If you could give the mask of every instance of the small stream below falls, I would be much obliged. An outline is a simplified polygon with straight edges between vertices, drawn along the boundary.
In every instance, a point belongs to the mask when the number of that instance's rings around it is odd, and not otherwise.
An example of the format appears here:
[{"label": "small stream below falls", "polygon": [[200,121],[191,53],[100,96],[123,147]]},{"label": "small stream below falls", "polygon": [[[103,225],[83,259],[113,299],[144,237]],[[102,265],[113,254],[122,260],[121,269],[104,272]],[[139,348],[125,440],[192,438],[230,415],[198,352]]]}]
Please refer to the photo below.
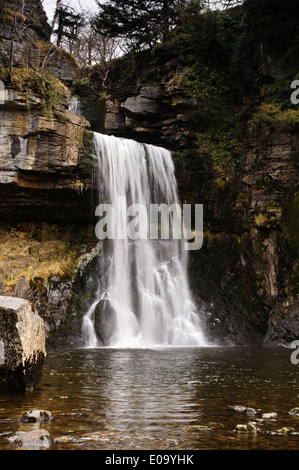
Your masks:
[{"label": "small stream below falls", "polygon": [[[87,349],[49,353],[46,359],[42,381],[37,391],[24,395],[0,394],[0,449],[13,449],[17,446],[9,442],[9,438],[17,432],[45,428],[55,440],[52,449],[141,450],[179,449],[183,450],[222,449],[297,449],[299,441],[299,417],[289,415],[290,410],[299,405],[298,377],[299,367],[292,364],[290,360],[291,351],[286,349],[242,348],[214,348],[101,349]],[[51,422],[40,424],[24,424],[20,422],[21,413],[34,409],[43,409],[51,411],[55,417]],[[245,424],[255,420],[261,432],[254,434],[236,434],[234,430],[238,424]],[[257,412],[254,417],[230,409],[234,404],[254,408]],[[277,419],[259,421],[263,413],[277,412]],[[293,428],[292,434],[279,435],[275,432],[283,427]]]}]

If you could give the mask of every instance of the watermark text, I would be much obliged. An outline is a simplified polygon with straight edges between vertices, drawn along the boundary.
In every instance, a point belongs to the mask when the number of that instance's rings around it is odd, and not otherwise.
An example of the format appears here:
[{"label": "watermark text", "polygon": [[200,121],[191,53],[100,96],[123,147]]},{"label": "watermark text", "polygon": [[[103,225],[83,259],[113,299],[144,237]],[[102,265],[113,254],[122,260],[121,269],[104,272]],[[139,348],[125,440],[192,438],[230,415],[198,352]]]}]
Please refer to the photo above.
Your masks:
[{"label": "watermark text", "polygon": [[185,250],[199,250],[203,244],[203,205],[197,204],[193,207],[189,204],[184,204],[182,207],[178,204],[173,204],[169,206],[166,204],[151,204],[149,208],[141,204],[133,204],[127,207],[126,196],[119,196],[116,204],[101,204],[97,207],[95,215],[101,218],[96,227],[96,235],[99,240],[125,240],[128,238],[132,240],[183,240]]}]

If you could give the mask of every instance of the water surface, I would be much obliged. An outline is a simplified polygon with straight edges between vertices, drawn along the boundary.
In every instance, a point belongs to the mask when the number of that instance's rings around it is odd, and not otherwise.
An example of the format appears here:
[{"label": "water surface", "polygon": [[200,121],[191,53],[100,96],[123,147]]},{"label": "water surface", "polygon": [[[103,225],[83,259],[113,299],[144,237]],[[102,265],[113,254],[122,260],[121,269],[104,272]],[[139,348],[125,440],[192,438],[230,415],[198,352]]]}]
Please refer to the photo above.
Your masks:
[{"label": "water surface", "polygon": [[[285,349],[227,348],[171,348],[167,349],[88,349],[50,353],[47,357],[39,390],[23,395],[0,394],[0,449],[11,449],[16,447],[8,440],[16,431],[29,431],[42,427],[48,430],[54,439],[53,449],[142,450],[271,449],[297,449],[299,440],[299,418],[288,414],[291,408],[299,405],[298,376],[299,367],[292,364],[290,360],[291,351]],[[51,411],[55,417],[52,422],[41,424],[24,424],[19,421],[22,413],[33,409],[43,409]],[[261,432],[255,435],[239,435],[234,432],[237,424],[244,424],[255,421]],[[233,411],[230,406],[241,405],[257,409],[255,417]],[[275,412],[279,415],[276,420],[260,421],[262,413]],[[277,430],[285,426],[294,429],[289,435],[276,435]]]}]

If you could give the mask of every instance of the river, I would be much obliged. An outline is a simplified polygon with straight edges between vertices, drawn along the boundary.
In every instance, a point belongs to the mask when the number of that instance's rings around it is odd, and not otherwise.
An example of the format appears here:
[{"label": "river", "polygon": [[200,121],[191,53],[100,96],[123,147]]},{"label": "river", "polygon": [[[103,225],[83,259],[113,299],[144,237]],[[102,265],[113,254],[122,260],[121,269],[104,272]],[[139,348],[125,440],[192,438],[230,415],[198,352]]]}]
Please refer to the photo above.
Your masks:
[{"label": "river", "polygon": [[[28,431],[44,427],[55,440],[51,449],[117,450],[150,450],[265,449],[297,449],[299,440],[299,417],[288,415],[290,410],[299,405],[298,378],[299,367],[292,364],[290,360],[291,350],[280,348],[214,348],[100,349],[82,349],[63,352],[50,352],[46,358],[42,379],[38,390],[22,395],[0,394],[0,449],[15,449],[16,445],[10,442],[9,438],[18,431]],[[20,422],[21,413],[35,409],[50,410],[55,417],[52,421],[40,424],[25,424]],[[245,424],[254,421],[261,432],[254,434],[239,434],[234,431],[238,424]],[[232,409],[236,405],[255,408],[256,415],[250,416]],[[261,420],[262,413],[277,412],[277,418],[273,420]],[[280,435],[276,432],[283,427],[294,428],[288,435]]]}]

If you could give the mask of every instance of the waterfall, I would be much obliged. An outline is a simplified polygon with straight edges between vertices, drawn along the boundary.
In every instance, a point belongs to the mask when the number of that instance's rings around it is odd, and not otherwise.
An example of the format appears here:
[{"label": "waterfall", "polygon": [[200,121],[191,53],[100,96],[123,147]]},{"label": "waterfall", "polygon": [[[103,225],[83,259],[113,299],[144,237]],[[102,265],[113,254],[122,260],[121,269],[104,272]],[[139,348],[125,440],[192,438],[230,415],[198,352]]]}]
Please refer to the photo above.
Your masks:
[{"label": "waterfall", "polygon": [[77,97],[72,97],[69,104],[69,110],[73,111],[74,112],[79,115],[81,115],[80,99]]},{"label": "waterfall", "polygon": [[[101,255],[97,299],[83,319],[83,332],[87,347],[105,346],[118,347],[183,346],[205,346],[206,342],[200,324],[200,320],[189,289],[187,273],[187,254],[182,240],[161,240],[141,239],[133,240],[127,237],[104,241]],[[99,200],[111,204],[116,210],[115,226],[122,234],[128,221],[120,215],[119,204],[125,202],[127,208],[131,204],[141,204],[147,207],[151,204],[179,204],[173,161],[170,152],[165,149],[129,140],[93,133],[94,153],[98,163]]]}]

